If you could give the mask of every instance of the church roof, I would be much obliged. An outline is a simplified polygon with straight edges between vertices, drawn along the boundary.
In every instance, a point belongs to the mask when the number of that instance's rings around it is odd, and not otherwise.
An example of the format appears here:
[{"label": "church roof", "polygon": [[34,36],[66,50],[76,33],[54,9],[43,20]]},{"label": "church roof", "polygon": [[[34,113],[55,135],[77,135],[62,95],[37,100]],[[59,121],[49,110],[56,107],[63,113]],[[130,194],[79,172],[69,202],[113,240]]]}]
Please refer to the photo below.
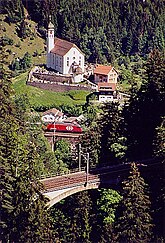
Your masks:
[{"label": "church roof", "polygon": [[70,42],[59,38],[55,38],[54,48],[51,51],[51,53],[54,53],[58,55],[63,56],[73,47],[77,48],[82,54],[83,54],[79,48],[74,44]]}]

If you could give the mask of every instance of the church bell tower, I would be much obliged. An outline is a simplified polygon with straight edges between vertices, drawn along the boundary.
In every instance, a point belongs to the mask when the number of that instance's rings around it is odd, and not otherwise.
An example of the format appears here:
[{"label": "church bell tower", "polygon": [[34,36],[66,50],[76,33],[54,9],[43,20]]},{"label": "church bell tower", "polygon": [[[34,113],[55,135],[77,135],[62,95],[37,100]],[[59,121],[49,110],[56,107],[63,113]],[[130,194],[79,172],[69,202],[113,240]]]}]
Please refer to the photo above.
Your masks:
[{"label": "church bell tower", "polygon": [[47,33],[47,67],[50,68],[51,66],[51,55],[50,51],[54,48],[54,26],[51,22],[51,16],[49,16],[48,32]]}]

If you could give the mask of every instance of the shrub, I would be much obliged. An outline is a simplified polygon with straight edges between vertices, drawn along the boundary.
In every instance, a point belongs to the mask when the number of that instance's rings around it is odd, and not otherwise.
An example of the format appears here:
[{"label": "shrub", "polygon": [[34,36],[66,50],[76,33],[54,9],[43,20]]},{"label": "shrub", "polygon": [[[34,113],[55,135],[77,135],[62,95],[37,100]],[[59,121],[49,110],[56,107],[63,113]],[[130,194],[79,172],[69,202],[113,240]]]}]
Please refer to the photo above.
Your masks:
[{"label": "shrub", "polygon": [[13,45],[14,43],[14,41],[10,38],[6,36],[2,37],[0,40],[0,44],[3,46],[9,45]]},{"label": "shrub", "polygon": [[10,66],[10,69],[14,71],[17,70],[27,70],[31,65],[31,56],[27,51],[22,59],[17,58],[14,60],[12,62]]}]

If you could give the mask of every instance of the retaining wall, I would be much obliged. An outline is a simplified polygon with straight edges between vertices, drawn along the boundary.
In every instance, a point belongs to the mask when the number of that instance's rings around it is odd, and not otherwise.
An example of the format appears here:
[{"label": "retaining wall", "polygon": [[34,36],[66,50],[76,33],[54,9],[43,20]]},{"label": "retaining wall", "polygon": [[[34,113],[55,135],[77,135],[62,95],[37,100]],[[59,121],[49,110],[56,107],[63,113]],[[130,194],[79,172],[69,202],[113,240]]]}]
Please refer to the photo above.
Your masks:
[{"label": "retaining wall", "polygon": [[87,87],[79,85],[71,85],[59,84],[55,83],[39,82],[27,82],[27,86],[28,85],[40,88],[46,90],[57,92],[66,92],[72,90],[83,90],[90,91],[92,90],[91,87]]}]

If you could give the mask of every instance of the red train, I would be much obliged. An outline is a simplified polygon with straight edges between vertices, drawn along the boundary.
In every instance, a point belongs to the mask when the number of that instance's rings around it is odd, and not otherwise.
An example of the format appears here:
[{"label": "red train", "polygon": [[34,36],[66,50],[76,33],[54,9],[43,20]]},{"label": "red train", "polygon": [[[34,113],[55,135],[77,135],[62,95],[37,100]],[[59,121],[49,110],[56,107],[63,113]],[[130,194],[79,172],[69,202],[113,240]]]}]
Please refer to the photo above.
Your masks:
[{"label": "red train", "polygon": [[79,124],[65,123],[51,123],[47,125],[46,128],[47,131],[52,131],[63,132],[78,133],[82,133],[82,129],[80,125]]}]

